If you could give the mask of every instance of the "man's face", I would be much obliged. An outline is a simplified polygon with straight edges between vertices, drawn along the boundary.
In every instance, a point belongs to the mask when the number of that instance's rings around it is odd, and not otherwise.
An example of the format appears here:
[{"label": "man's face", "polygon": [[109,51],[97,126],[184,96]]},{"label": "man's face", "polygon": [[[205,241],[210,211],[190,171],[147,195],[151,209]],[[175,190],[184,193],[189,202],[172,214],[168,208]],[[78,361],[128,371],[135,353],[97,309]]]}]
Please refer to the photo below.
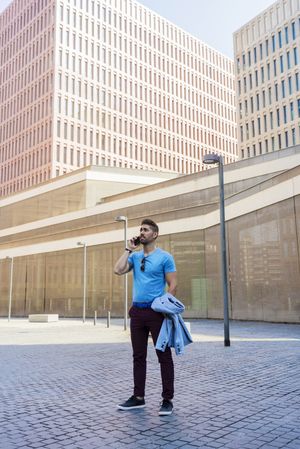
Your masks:
[{"label": "man's face", "polygon": [[153,231],[151,227],[149,225],[143,224],[145,225],[141,225],[140,232],[140,238],[141,244],[147,244],[153,242],[157,237],[157,233]]}]

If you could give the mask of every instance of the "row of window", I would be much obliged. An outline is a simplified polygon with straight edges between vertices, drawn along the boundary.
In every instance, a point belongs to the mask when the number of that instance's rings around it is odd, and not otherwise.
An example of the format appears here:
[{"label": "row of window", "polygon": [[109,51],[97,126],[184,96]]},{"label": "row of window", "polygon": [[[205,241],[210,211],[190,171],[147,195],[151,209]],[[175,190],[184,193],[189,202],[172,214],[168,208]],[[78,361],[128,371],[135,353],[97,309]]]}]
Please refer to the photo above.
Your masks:
[{"label": "row of window", "polygon": [[42,169],[51,162],[51,158],[50,147],[47,146],[43,147],[43,146],[33,151],[19,157],[13,161],[7,163],[2,165],[0,173],[1,177],[1,183],[8,182],[13,179],[28,173],[36,169]]},{"label": "row of window", "polygon": [[12,130],[12,132],[8,132],[7,137],[13,136],[13,132],[20,130],[32,125],[45,117],[51,113],[52,105],[50,97],[48,98],[44,98],[51,92],[52,94],[52,75],[49,75],[25,89],[18,96],[13,96],[11,100],[3,104],[0,108],[0,119],[3,123],[7,122],[5,127]]},{"label": "row of window", "polygon": [[[75,8],[71,10],[67,5],[60,4],[60,20],[73,27],[90,34],[94,35],[95,29],[94,19],[90,21],[91,18],[101,20],[103,24],[113,27],[117,30],[123,31],[146,45],[153,46],[164,53],[172,55],[173,47],[167,40],[175,41],[177,46],[182,46],[185,51],[192,52],[207,59],[211,59],[213,64],[219,64],[225,70],[229,70],[232,63],[229,58],[225,58],[221,54],[206,46],[198,40],[187,34],[154,13],[147,11],[140,6],[141,15],[138,20],[133,13],[131,1],[128,9],[121,7],[125,5],[121,2],[119,6],[119,10],[113,12],[110,8],[102,7],[98,4],[96,14],[86,8],[86,15]],[[142,9],[144,12],[144,18],[142,15]]]},{"label": "row of window", "polygon": [[298,20],[294,20],[289,24],[286,25],[271,36],[271,39],[267,39],[262,43],[254,47],[246,53],[243,53],[241,57],[237,57],[237,65],[238,73],[241,71],[241,65],[244,71],[247,67],[251,67],[253,64],[257,64],[258,60],[262,61],[263,59],[268,57],[273,51],[273,54],[276,50],[280,49],[285,45],[291,44],[289,42],[295,41],[297,36],[300,35],[300,17]]},{"label": "row of window", "polygon": [[[241,95],[242,93],[246,93],[250,90],[263,84],[267,81],[287,73],[287,71],[293,68],[293,67],[298,68],[298,64],[299,60],[298,55],[298,47],[292,47],[294,48],[286,53],[286,62],[284,62],[284,55],[280,55],[279,60],[273,58],[273,62],[272,66],[268,61],[265,66],[262,65],[261,67],[248,74],[248,76],[244,75],[242,79],[240,77],[237,82],[238,90],[238,95]],[[291,51],[293,55],[293,57],[291,61]],[[298,73],[294,76],[299,77]],[[299,83],[299,80],[296,82]]]},{"label": "row of window", "polygon": [[[0,79],[3,78],[3,84],[0,80],[0,104],[3,104],[6,100],[10,99],[14,96],[24,95],[28,96],[28,101],[32,101],[33,95],[29,96],[27,91],[33,90],[35,95],[43,95],[45,89],[49,89],[49,82],[46,81],[45,75],[51,69],[53,69],[53,52],[43,54],[45,55],[41,58],[37,59],[26,67],[26,69],[21,72],[13,72],[13,68],[9,66],[9,71],[0,71]],[[53,81],[53,76],[51,72],[51,86]],[[32,85],[33,81],[37,84]],[[4,83],[6,79],[6,85]]]},{"label": "row of window", "polygon": [[243,101],[239,101],[239,118],[241,119],[249,114],[255,113],[268,106],[273,105],[274,101],[277,102],[283,100],[287,97],[292,95],[295,93],[300,91],[300,77],[298,71],[294,77],[288,75],[288,79],[283,79],[280,84],[276,83],[275,82],[273,86],[269,86],[267,90],[264,89],[260,92],[256,93],[256,95],[251,95]]},{"label": "row of window", "polygon": [[263,141],[259,141],[257,144],[253,144],[251,148],[250,146],[241,149],[241,158],[247,158],[277,150],[290,147],[295,145],[300,142],[300,124],[298,130],[298,137],[297,134],[297,129],[294,127],[291,129],[270,137],[270,138]]},{"label": "row of window", "polygon": [[112,37],[110,32],[103,28],[101,36],[95,41],[84,37],[74,31],[70,43],[70,33],[68,29],[64,31],[62,26],[60,29],[60,43],[62,48],[66,49],[66,65],[75,68],[75,57],[81,56],[83,58],[88,57],[98,62],[113,64],[121,70],[127,71],[127,61],[129,58],[134,59],[141,65],[149,65],[154,68],[165,71],[170,75],[178,77],[188,83],[193,84],[193,77],[201,73],[218,83],[219,82],[233,88],[233,68],[228,72],[223,71],[220,66],[213,65],[210,60],[203,58],[198,58],[194,55],[190,55],[179,49],[174,52],[174,59],[169,55],[164,55],[159,52],[149,45],[142,46],[140,42],[134,42],[128,36],[114,33]]},{"label": "row of window", "polygon": [[[16,22],[22,15],[17,16],[16,20],[10,24],[8,28],[0,34],[0,59],[1,65],[3,65],[12,58],[13,58],[15,54],[29,45],[32,47],[34,41],[35,43],[36,52],[39,49],[37,37],[41,39],[41,33],[53,24],[53,17],[54,17],[52,8],[48,8],[39,16],[34,15],[34,20],[31,19],[19,25],[19,26],[11,36],[10,33],[11,28],[15,26]],[[0,29],[0,30],[4,28],[5,24]]]},{"label": "row of window", "polygon": [[[173,151],[179,151],[192,157],[199,158],[199,141],[203,145],[207,145],[225,151],[232,151],[232,145],[235,144],[234,140],[217,133],[204,129],[199,130],[194,128],[190,129],[191,134],[189,138],[183,138],[181,134],[173,135],[162,132],[134,123],[120,120],[118,122],[116,117],[113,117],[113,128],[105,131],[109,131],[109,140],[112,132],[118,134],[120,139],[125,137],[124,143],[125,147],[128,138],[136,139],[140,145],[150,144],[160,148],[168,149],[173,148]],[[66,121],[62,124],[60,118],[57,121],[57,137],[72,141],[93,148],[107,150],[113,146],[111,142],[106,146],[104,143],[104,133],[100,138],[100,132],[90,128],[84,127],[78,124],[77,126]]]},{"label": "row of window", "polygon": [[15,180],[4,185],[0,185],[0,196],[5,196],[25,189],[34,185],[38,184],[51,178],[51,169],[39,169],[35,174],[31,174]]},{"label": "row of window", "polygon": [[[241,142],[262,134],[274,129],[274,127],[279,127],[283,124],[287,124],[295,120],[300,118],[300,99],[298,99],[297,102],[290,101],[289,105],[284,105],[280,108],[277,108],[275,112],[271,111],[267,114],[264,114],[261,118],[260,116],[250,122],[246,122],[245,124],[240,126],[240,138]],[[250,130],[252,131],[250,135]]]},{"label": "row of window", "polygon": [[1,65],[0,79],[0,83],[3,84],[15,78],[26,77],[31,65],[35,65],[34,73],[31,72],[31,79],[35,79],[39,75],[53,65],[53,50],[52,33],[49,31],[42,36],[37,41],[33,42],[32,46],[25,48],[21,53],[18,49],[11,60],[5,60],[5,63]]},{"label": "row of window", "polygon": [[21,154],[27,149],[27,150],[36,146],[51,138],[52,132],[51,128],[52,124],[51,120],[38,125],[35,127],[17,136],[15,134],[14,138],[5,143],[0,146],[0,162],[4,163],[4,162]]}]

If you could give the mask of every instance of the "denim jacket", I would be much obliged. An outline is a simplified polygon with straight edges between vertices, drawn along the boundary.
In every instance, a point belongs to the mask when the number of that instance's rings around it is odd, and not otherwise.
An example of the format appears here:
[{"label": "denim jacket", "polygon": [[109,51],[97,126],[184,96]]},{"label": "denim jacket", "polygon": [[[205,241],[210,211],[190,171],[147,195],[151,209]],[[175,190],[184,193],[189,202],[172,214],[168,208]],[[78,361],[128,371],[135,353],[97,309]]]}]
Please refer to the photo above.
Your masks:
[{"label": "denim jacket", "polygon": [[184,351],[184,347],[192,342],[191,335],[186,327],[181,314],[185,308],[183,304],[170,293],[167,293],[161,297],[156,298],[152,303],[151,307],[154,311],[162,313],[166,315],[161,327],[161,329],[155,347],[156,349],[164,352],[167,346],[174,347],[176,355],[182,354]]}]

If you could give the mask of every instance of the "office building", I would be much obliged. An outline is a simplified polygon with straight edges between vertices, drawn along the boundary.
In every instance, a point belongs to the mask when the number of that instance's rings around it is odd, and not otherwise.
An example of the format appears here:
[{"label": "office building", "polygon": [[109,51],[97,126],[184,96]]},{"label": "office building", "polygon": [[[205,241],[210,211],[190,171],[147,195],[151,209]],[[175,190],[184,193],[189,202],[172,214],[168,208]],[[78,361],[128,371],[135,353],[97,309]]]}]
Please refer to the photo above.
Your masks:
[{"label": "office building", "polygon": [[[169,173],[158,176],[153,172],[147,172],[147,185],[138,178],[143,171],[109,167],[87,167],[52,180],[0,200],[0,316],[8,316],[8,301],[11,295],[12,316],[27,316],[33,313],[57,313],[62,317],[81,317],[83,309],[83,284],[86,277],[86,317],[94,317],[94,312],[105,318],[109,310],[112,316],[124,316],[124,281],[113,273],[114,264],[124,250],[124,224],[115,221],[120,214],[128,218],[128,236],[136,235],[145,216],[150,216],[159,224],[160,232],[157,244],[174,255],[178,274],[177,296],[185,303],[185,317],[223,319],[223,307],[219,214],[219,185],[218,168],[168,179]],[[229,283],[229,311],[232,319],[299,323],[300,315],[299,239],[300,233],[300,145],[288,149],[229,164],[224,167]],[[108,170],[120,182],[106,182]],[[131,298],[132,274],[129,274],[129,298]],[[83,262],[86,249],[86,264]]]},{"label": "office building", "polygon": [[225,163],[236,161],[237,155],[234,78],[233,61],[158,15],[133,0],[16,0],[0,15],[0,147],[1,179],[0,194],[5,196],[87,165],[105,166],[186,173],[198,172],[203,169],[202,155],[213,151],[223,155]]},{"label": "office building", "polygon": [[300,46],[300,0],[279,0],[234,33],[234,44],[236,75],[237,116],[239,157],[243,159],[293,146],[300,143],[300,72],[299,68]]}]

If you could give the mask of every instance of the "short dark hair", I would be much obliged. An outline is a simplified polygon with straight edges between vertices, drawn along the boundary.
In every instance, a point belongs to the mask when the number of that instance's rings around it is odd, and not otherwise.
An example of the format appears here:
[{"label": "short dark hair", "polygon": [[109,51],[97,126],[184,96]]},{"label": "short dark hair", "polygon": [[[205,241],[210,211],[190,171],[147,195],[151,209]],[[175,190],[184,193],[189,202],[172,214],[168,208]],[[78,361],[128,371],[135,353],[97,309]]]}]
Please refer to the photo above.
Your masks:
[{"label": "short dark hair", "polygon": [[150,226],[152,230],[158,234],[159,232],[159,228],[157,224],[152,220],[148,218],[142,220],[141,225],[146,225]]}]

